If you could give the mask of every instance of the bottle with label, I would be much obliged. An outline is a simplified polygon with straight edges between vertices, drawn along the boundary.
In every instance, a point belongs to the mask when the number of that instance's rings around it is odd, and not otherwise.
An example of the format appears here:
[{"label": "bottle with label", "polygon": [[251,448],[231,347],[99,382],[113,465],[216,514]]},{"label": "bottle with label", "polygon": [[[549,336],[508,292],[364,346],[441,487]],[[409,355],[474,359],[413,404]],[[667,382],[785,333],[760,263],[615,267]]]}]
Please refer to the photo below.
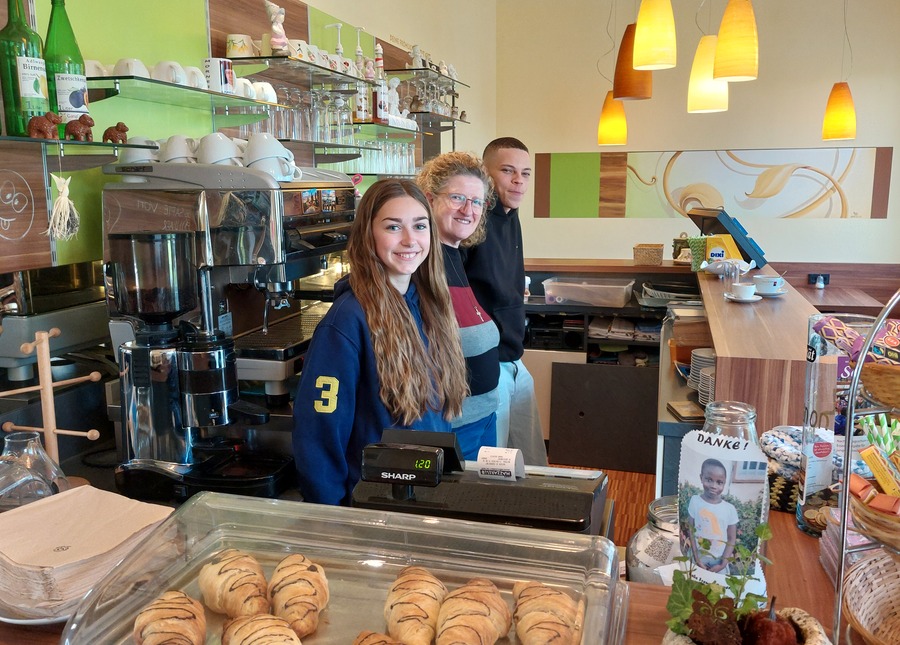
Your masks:
[{"label": "bottle with label", "polygon": [[32,117],[42,115],[50,109],[48,98],[46,70],[42,56],[43,52],[41,37],[30,28],[27,22],[22,0],[8,0],[8,23],[0,32],[0,78],[4,107],[4,118],[7,136],[27,136],[27,126]]},{"label": "bottle with label", "polygon": [[[848,432],[846,414],[853,364],[853,343],[868,331],[874,319],[869,316],[838,313],[834,314],[817,314],[810,317],[808,324],[807,364],[805,386],[805,414],[801,448],[799,490],[796,512],[797,526],[806,533],[818,537],[826,528],[831,507],[837,506],[838,498],[833,486],[843,478],[843,456],[846,436],[850,436],[853,456],[849,471],[866,476],[866,468],[857,452],[869,442],[856,425]],[[857,408],[871,406],[867,402],[860,400],[856,402]]]},{"label": "bottle with label", "polygon": [[64,0],[51,0],[52,6],[45,46],[44,59],[46,63],[49,92],[50,108],[61,117],[62,122],[59,126],[61,139],[67,122],[75,120],[88,113],[88,96],[84,62],[67,14]]}]

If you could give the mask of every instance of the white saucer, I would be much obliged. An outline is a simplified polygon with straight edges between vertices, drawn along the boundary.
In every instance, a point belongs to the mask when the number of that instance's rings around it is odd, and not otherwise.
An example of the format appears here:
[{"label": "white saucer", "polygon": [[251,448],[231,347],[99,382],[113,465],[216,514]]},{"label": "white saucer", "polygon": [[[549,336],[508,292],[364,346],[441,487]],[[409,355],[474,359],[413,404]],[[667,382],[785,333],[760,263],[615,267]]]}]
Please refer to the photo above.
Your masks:
[{"label": "white saucer", "polygon": [[739,298],[730,293],[725,293],[724,295],[726,299],[733,302],[744,303],[748,303],[757,302],[763,299],[761,295],[754,295],[749,298]]},{"label": "white saucer", "polygon": [[784,295],[787,291],[786,289],[782,289],[778,291],[771,293],[757,292],[757,295],[768,298],[777,297]]}]

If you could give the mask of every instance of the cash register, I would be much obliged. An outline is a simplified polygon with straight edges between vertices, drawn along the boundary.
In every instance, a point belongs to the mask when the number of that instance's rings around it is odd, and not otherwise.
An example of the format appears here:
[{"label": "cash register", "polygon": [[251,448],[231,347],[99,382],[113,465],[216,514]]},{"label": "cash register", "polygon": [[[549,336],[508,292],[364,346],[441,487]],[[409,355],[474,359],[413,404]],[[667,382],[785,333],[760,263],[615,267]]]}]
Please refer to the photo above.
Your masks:
[{"label": "cash register", "polygon": [[353,491],[351,505],[358,507],[553,530],[603,536],[612,539],[613,527],[613,501],[607,499],[608,478],[602,471],[547,467],[526,466],[526,477],[508,481],[481,477],[477,464],[463,460],[454,434],[403,430],[385,430],[380,443],[370,444],[364,449],[361,480]]}]

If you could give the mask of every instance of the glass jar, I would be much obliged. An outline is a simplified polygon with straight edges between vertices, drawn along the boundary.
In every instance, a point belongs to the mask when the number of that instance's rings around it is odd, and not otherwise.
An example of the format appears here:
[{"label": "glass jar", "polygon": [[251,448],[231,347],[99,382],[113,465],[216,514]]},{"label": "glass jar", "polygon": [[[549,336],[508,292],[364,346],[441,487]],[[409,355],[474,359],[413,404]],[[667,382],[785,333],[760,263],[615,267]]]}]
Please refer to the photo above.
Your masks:
[{"label": "glass jar", "polygon": [[[797,526],[806,533],[818,537],[827,525],[829,508],[837,506],[838,497],[831,487],[842,478],[841,471],[847,425],[846,414],[853,365],[856,359],[854,352],[859,350],[874,321],[874,317],[854,314],[816,314],[809,318],[805,391],[805,410],[801,449],[799,493],[796,509]],[[852,452],[851,471],[866,477],[872,477],[871,472],[862,460],[858,451],[869,443],[861,428],[856,424],[851,434]],[[874,405],[858,396],[854,408],[861,410]]]},{"label": "glass jar", "polygon": [[45,450],[41,441],[40,433],[36,431],[20,431],[8,434],[4,438],[3,456],[16,458],[23,466],[41,475],[51,486],[54,493],[68,490],[70,486],[68,480],[59,466],[50,457]]},{"label": "glass jar", "polygon": [[0,512],[12,509],[49,496],[54,493],[51,486],[40,474],[27,468],[16,458],[9,456],[0,456]]},{"label": "glass jar", "polygon": [[[757,416],[756,408],[748,403],[733,401],[711,401],[705,409],[705,421],[702,431],[710,433],[725,436],[745,441],[752,445],[759,447],[759,440],[755,423]],[[756,474],[749,471],[752,466],[762,470],[760,478],[762,484],[758,524],[767,523],[770,504],[769,487],[767,468],[768,461],[763,455],[757,467],[757,462],[745,462],[736,466],[742,466],[745,477]],[[754,475],[752,481],[758,481]]]},{"label": "glass jar", "polygon": [[660,585],[664,584],[658,570],[662,566],[669,564],[677,557],[681,556],[679,540],[677,494],[658,498],[648,505],[647,524],[636,532],[629,541],[626,548],[626,574],[629,581]]}]

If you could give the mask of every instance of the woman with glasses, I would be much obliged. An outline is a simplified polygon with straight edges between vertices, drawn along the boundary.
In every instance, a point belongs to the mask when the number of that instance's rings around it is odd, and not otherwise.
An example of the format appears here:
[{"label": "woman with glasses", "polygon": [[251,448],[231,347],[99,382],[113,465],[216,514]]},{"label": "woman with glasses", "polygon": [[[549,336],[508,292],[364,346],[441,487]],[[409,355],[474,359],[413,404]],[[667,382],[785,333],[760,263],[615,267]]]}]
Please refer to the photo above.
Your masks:
[{"label": "woman with glasses", "polygon": [[447,279],[466,362],[470,396],[464,400],[462,414],[451,422],[465,459],[476,459],[480,446],[496,446],[496,412],[499,402],[498,384],[500,371],[498,346],[500,338],[497,326],[476,299],[466,277],[459,248],[481,243],[485,237],[485,196],[491,194],[492,182],[478,158],[466,153],[451,152],[437,156],[426,163],[417,177],[417,183],[424,192],[431,206],[442,247]]},{"label": "woman with glasses", "polygon": [[450,432],[450,420],[459,415],[467,392],[465,367],[441,253],[436,252],[439,241],[425,196],[411,180],[384,179],[367,189],[358,207],[346,251],[353,268],[349,278],[336,283],[333,305],[317,326],[306,355],[294,404],[293,449],[300,491],[307,502],[347,505],[360,476],[363,447],[380,440],[385,428],[398,428]]}]

